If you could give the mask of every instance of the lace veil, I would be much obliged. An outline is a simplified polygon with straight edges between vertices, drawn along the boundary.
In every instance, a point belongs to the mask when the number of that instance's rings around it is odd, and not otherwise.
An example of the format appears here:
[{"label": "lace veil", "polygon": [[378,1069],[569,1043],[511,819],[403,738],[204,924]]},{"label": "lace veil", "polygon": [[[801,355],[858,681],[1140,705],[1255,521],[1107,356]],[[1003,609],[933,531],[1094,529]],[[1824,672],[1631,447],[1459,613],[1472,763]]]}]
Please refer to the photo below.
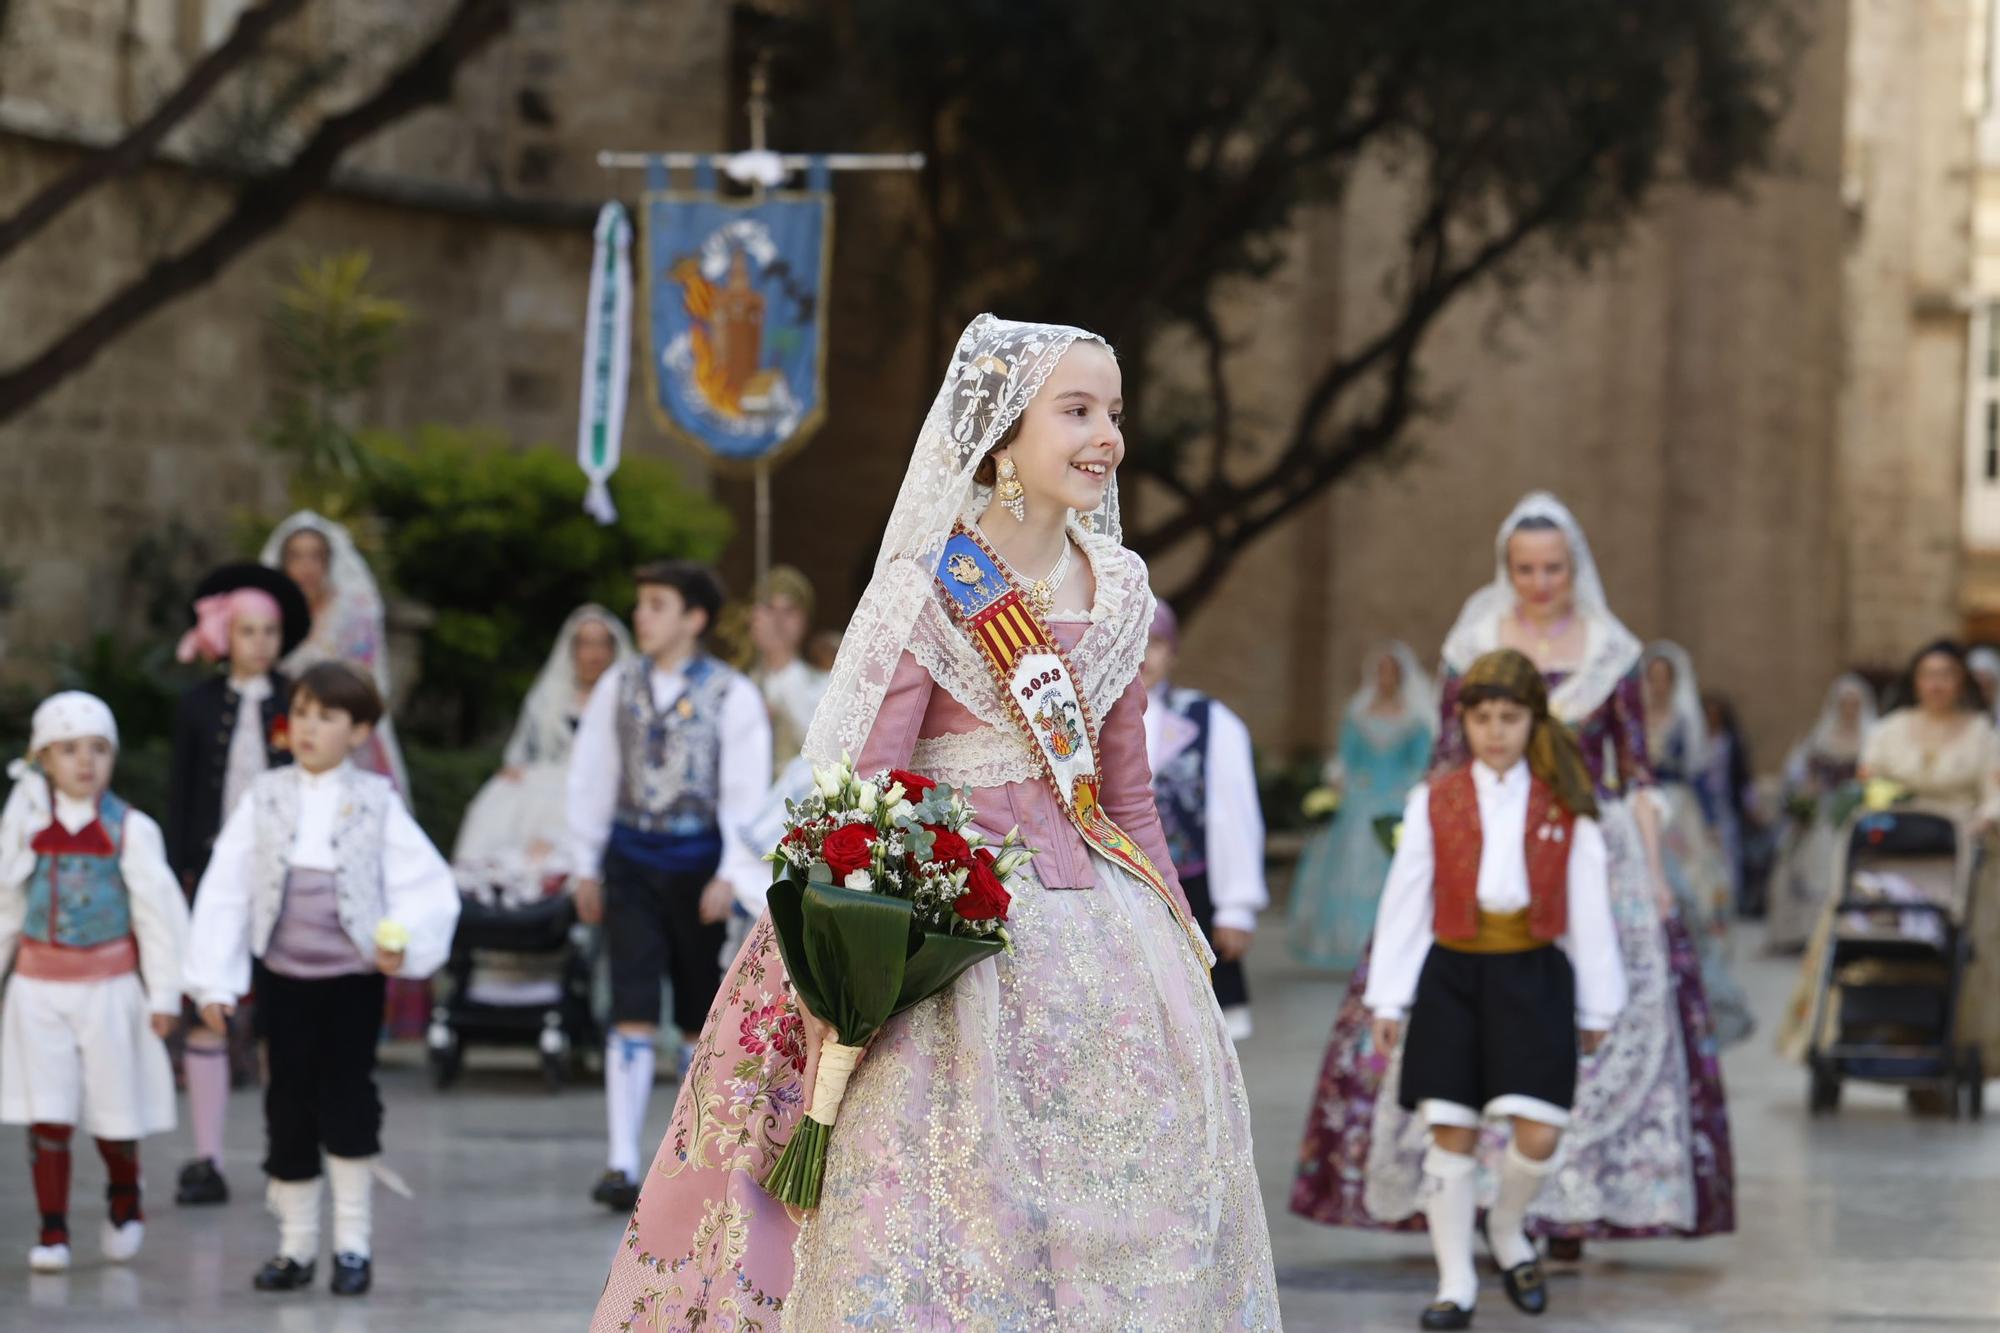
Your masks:
[{"label": "lace veil", "polygon": [[1398,716],[1405,721],[1414,720],[1435,731],[1438,705],[1432,681],[1413,651],[1402,641],[1391,640],[1376,644],[1364,658],[1361,669],[1362,684],[1351,697],[1345,713],[1349,718],[1368,718],[1377,700],[1376,674],[1378,663],[1385,657],[1393,659],[1399,668]]},{"label": "lace veil", "polygon": [[1640,659],[1641,643],[1612,613],[1586,537],[1572,513],[1554,495],[1538,491],[1524,497],[1501,525],[1495,541],[1495,579],[1469,597],[1443,645],[1445,667],[1461,675],[1478,656],[1499,646],[1502,621],[1515,612],[1516,598],[1507,571],[1507,544],[1512,535],[1527,521],[1538,519],[1552,523],[1565,537],[1573,567],[1573,589],[1576,612],[1586,623],[1586,645],[1580,668],[1551,692],[1551,712],[1574,726],[1596,709]]},{"label": "lace veil", "polygon": [[619,617],[597,604],[585,604],[571,613],[561,627],[547,661],[526,696],[515,729],[503,754],[507,765],[566,762],[573,737],[571,723],[578,687],[574,658],[575,639],[586,623],[602,624],[613,637],[614,659],[607,671],[617,671],[634,652],[631,636]]},{"label": "lace veil", "polygon": [[[1680,729],[1685,743],[1685,762],[1691,774],[1699,771],[1705,764],[1708,754],[1709,740],[1706,716],[1692,659],[1683,647],[1672,641],[1659,639],[1646,648],[1644,658],[1648,664],[1657,659],[1667,661],[1674,673],[1670,725]],[[1654,738],[1649,736],[1649,752]]]},{"label": "lace veil", "polygon": [[[934,598],[933,573],[954,523],[984,511],[991,491],[974,480],[979,464],[1016,422],[1074,342],[1104,340],[1075,327],[1005,321],[984,313],[970,323],[957,342],[939,389],[924,420],[878,554],[872,578],[845,632],[828,687],[807,736],[804,754],[817,764],[860,755],[902,654],[907,649],[960,701],[992,726],[1008,726],[1002,702],[972,650]],[[1116,612],[1120,621],[1151,618],[1151,601],[1139,566],[1138,597],[1128,596],[1131,570],[1140,563],[1122,550],[1117,485],[1113,478],[1101,507],[1071,528],[1097,575],[1099,593],[1094,622]],[[1094,673],[1080,664],[1087,693]],[[1135,639],[1143,652],[1143,630]]]}]

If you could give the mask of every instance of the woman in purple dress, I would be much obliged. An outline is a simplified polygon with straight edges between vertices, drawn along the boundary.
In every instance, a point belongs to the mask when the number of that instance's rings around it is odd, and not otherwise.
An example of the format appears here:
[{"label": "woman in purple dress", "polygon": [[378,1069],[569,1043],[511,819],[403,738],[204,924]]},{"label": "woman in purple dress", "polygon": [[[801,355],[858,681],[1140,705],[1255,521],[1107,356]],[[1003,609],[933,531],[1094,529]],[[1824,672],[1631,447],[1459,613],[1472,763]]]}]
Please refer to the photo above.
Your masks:
[{"label": "woman in purple dress", "polygon": [[[1597,786],[1600,819],[1610,856],[1613,903],[1631,997],[1608,1042],[1582,1065],[1564,1163],[1532,1209],[1535,1231],[1551,1238],[1554,1257],[1575,1257],[1583,1239],[1705,1235],[1734,1229],[1733,1168],[1717,1049],[1693,943],[1677,917],[1660,856],[1660,810],[1647,760],[1639,668],[1642,646],[1610,611],[1584,533],[1556,498],[1536,492],[1523,500],[1499,530],[1495,581],[1471,596],[1444,644],[1440,731],[1433,768],[1448,769],[1467,759],[1455,709],[1461,673],[1480,653],[1507,646],[1529,654],[1550,681],[1552,710],[1576,731]],[[1395,1104],[1401,1054],[1372,1050],[1363,995],[1369,970],[1364,956],[1338,1014],[1307,1125],[1291,1200],[1293,1212],[1330,1225],[1417,1230],[1423,1223],[1417,1195],[1426,1136],[1420,1122]]]}]

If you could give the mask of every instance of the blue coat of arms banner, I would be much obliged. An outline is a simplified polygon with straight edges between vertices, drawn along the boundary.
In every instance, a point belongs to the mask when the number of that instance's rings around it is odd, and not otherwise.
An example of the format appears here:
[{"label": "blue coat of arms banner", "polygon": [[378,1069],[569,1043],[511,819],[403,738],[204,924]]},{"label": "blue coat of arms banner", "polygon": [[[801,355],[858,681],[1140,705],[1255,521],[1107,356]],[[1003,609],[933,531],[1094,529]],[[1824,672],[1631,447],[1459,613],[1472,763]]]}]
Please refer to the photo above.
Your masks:
[{"label": "blue coat of arms banner", "polygon": [[727,464],[764,465],[809,438],[825,415],[825,286],[830,270],[833,199],[824,191],[774,193],[758,201],[725,198],[704,190],[682,192],[660,189],[645,196],[645,300],[648,313],[651,399],[663,427]]}]

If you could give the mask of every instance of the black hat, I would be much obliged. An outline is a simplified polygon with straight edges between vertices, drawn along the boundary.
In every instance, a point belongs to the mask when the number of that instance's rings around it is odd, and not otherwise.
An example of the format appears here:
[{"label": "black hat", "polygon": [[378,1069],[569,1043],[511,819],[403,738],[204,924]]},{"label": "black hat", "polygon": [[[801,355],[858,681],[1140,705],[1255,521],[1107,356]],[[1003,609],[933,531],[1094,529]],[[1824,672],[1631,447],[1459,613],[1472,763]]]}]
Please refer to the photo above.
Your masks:
[{"label": "black hat", "polygon": [[253,588],[266,592],[277,601],[281,614],[282,657],[290,655],[310,635],[312,624],[311,610],[303,593],[297,584],[283,572],[254,562],[240,562],[219,567],[204,577],[196,589],[190,605],[190,616],[193,617],[193,603],[210,596],[232,592],[242,588]]}]

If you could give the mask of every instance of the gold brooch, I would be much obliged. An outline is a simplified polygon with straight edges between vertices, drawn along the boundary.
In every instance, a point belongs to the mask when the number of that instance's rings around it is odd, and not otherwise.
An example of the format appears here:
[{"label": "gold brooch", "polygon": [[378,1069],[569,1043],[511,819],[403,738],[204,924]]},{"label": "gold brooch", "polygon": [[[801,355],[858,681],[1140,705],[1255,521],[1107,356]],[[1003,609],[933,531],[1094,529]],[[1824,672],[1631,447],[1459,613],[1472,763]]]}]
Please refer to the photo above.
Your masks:
[{"label": "gold brooch", "polygon": [[952,556],[947,562],[947,570],[953,579],[963,585],[970,586],[980,582],[983,575],[978,563],[969,555],[961,552]]}]

